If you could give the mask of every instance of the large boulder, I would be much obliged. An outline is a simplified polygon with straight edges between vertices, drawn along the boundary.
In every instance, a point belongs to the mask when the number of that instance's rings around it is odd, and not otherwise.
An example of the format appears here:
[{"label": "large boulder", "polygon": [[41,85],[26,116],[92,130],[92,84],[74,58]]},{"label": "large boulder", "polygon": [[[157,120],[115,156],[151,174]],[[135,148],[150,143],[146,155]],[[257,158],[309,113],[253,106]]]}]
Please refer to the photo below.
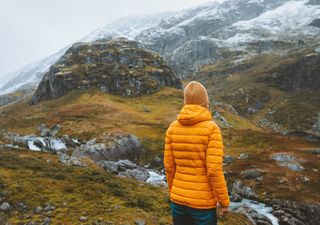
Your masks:
[{"label": "large boulder", "polygon": [[73,90],[84,90],[95,87],[104,92],[112,93],[124,96],[137,96],[154,93],[164,86],[181,88],[181,81],[161,57],[157,53],[141,48],[138,42],[128,40],[124,38],[118,38],[109,40],[102,40],[86,43],[78,43],[69,48],[63,56],[50,69],[45,75],[32,98],[31,103],[36,104],[44,100],[54,99],[60,97]]},{"label": "large boulder", "polygon": [[77,148],[75,150],[71,155],[78,158],[84,157],[88,157],[95,162],[124,160],[127,159],[135,162],[139,161],[140,156],[143,152],[142,145],[140,141],[136,136],[129,134],[111,134],[109,135],[105,135],[102,139],[100,143],[96,143],[95,139],[89,141]]}]

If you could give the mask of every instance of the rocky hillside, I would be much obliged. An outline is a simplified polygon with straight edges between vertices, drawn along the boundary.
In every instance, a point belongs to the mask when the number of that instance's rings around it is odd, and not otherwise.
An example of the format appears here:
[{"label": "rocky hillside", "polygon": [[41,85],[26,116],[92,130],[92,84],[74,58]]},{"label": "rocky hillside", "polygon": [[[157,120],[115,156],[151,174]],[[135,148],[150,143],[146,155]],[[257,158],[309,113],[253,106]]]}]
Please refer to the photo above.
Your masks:
[{"label": "rocky hillside", "polygon": [[167,86],[181,88],[181,81],[161,57],[157,54],[139,47],[137,42],[128,40],[123,38],[117,39],[103,40],[87,43],[79,43],[74,45],[51,67],[49,72],[44,77],[40,83],[32,99],[31,103],[36,104],[43,100],[55,99],[73,90],[84,90],[95,87],[102,91],[116,94],[124,96],[136,96],[153,93],[157,91],[162,87]]},{"label": "rocky hillside", "polygon": [[[320,5],[318,0],[254,0],[250,1],[244,0],[227,0],[220,3],[214,1],[178,12],[160,13],[162,14],[123,18],[93,32],[80,40],[91,41],[122,36],[138,41],[146,47],[161,54],[181,76],[187,75],[191,72],[196,71],[204,64],[208,64],[226,59],[233,55],[237,55],[239,60],[252,55],[271,51],[283,54],[283,50],[307,43],[311,39],[319,37],[320,29],[318,25],[318,21],[320,14]],[[59,52],[40,61],[25,67],[11,75],[12,79],[0,87],[0,94],[4,94],[15,90],[23,84],[30,84],[39,83],[44,73],[48,71],[49,66],[55,63],[59,57],[63,55],[66,48]]]},{"label": "rocky hillside", "polygon": [[284,56],[273,54],[263,54],[240,61],[234,58],[223,62],[210,65],[202,68],[200,72],[194,75],[209,87],[209,92],[217,101],[226,102],[232,105],[240,115],[244,116],[250,119],[260,126],[276,131],[284,131],[293,130],[313,133],[319,136],[320,132],[319,127],[320,91],[319,93],[320,80],[319,76],[320,72],[320,42],[307,48],[297,48],[290,51]]},{"label": "rocky hillside", "polygon": [[[279,41],[282,41],[281,47],[288,45],[296,45],[299,39],[306,39],[319,35],[320,29],[314,26],[310,26],[320,15],[320,5],[311,5],[308,1],[270,0],[259,0],[255,1],[239,0],[228,0],[221,3],[211,2],[180,12],[173,16],[162,20],[157,26],[147,29],[135,38],[151,49],[158,52],[169,60],[177,71],[182,74],[186,74],[197,69],[201,65],[223,60],[231,54],[239,54],[239,52],[245,55],[256,53],[262,50],[267,51],[278,50]],[[258,41],[260,45],[250,45]]]},{"label": "rocky hillside", "polygon": [[[5,211],[0,211],[0,219],[5,219],[10,222],[21,221],[27,222],[47,219],[47,204],[56,208],[51,211],[51,223],[77,223],[80,218],[91,222],[100,220],[105,221],[114,221],[114,225],[124,220],[119,217],[124,213],[128,216],[126,220],[132,222],[142,218],[147,224],[159,224],[161,220],[165,224],[171,224],[168,205],[164,200],[167,188],[148,188],[148,184],[141,185],[129,177],[147,182],[155,174],[145,173],[151,169],[162,174],[164,135],[167,128],[181,108],[183,101],[181,90],[166,87],[153,94],[130,98],[101,92],[95,88],[88,90],[75,90],[59,98],[31,106],[25,101],[0,107],[0,135],[1,173],[6,175],[1,179],[0,192],[8,193],[0,201]],[[214,101],[210,109],[216,122],[221,126],[225,145],[225,170],[230,194],[232,198],[232,210],[242,215],[232,214],[220,224],[229,225],[246,224],[246,217],[258,224],[278,224],[270,222],[278,218],[279,224],[295,224],[295,220],[307,224],[317,224],[320,198],[318,191],[319,151],[320,141],[285,135],[268,133],[242,116],[232,105],[221,102]],[[107,207],[111,212],[99,213],[106,209],[96,197],[100,192],[108,200]],[[30,198],[28,193],[38,193],[39,198]],[[132,162],[114,161],[119,159],[133,160]],[[108,171],[118,175],[111,179]],[[124,181],[117,176],[127,176]],[[67,210],[71,216],[63,216]],[[146,200],[142,195],[150,196]],[[14,181],[19,180],[19,187]],[[24,209],[20,210],[21,201]],[[98,168],[92,172],[91,167]],[[85,183],[92,187],[80,185]],[[216,87],[208,82],[208,86]],[[101,219],[96,214],[103,215]],[[37,151],[45,152],[40,155]],[[152,216],[157,217],[153,222]],[[137,213],[142,209],[142,214]]]}]

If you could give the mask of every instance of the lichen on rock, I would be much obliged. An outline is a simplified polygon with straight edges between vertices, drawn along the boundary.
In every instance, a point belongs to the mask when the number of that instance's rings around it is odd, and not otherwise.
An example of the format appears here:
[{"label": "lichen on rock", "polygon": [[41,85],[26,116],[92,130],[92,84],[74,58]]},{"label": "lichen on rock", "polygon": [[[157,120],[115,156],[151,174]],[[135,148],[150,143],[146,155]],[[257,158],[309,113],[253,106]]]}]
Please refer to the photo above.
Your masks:
[{"label": "lichen on rock", "polygon": [[168,86],[177,88],[181,88],[181,82],[178,77],[161,57],[157,53],[141,48],[138,42],[134,41],[130,41],[124,38],[119,38],[108,40],[101,40],[93,42],[75,44],[70,48],[66,52],[50,69],[44,76],[31,100],[31,104],[38,104],[40,101],[54,99],[62,96],[73,90],[86,90],[93,87],[100,89],[102,92],[106,92],[124,96],[137,96],[154,93],[164,86]]}]

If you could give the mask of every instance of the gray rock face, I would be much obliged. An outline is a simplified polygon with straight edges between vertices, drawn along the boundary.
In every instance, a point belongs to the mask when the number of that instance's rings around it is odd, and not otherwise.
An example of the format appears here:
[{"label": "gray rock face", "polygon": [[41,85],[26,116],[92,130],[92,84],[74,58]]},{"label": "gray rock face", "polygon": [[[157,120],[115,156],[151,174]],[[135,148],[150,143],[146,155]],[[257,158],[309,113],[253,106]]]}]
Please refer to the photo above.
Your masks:
[{"label": "gray rock face", "polygon": [[281,166],[286,167],[291,170],[294,171],[300,171],[304,170],[304,167],[299,163],[303,162],[303,160],[299,160],[297,159],[293,156],[283,153],[276,153],[272,155],[272,159],[276,160],[278,165]]},{"label": "gray rock face", "polygon": [[[204,64],[212,63],[221,59],[222,58],[222,54],[219,47],[216,42],[216,41],[208,39],[198,39],[196,40],[191,40],[182,44],[176,49],[174,51],[170,57],[172,64],[177,71],[184,71],[187,67],[194,71],[196,67],[197,68]],[[192,68],[190,67],[192,64]]]},{"label": "gray rock face", "polygon": [[243,21],[252,19],[267,11],[277,7],[286,1],[284,0],[257,1],[235,0],[230,0],[219,4],[215,2],[211,2],[206,4],[183,11],[174,16],[164,19],[156,26],[145,30],[138,35],[135,39],[139,41],[152,50],[158,52],[167,59],[169,60],[176,70],[182,73],[193,71],[200,65],[214,62],[222,58],[227,45],[224,41],[229,38],[236,36],[235,28],[231,25],[239,21]]},{"label": "gray rock face", "polygon": [[271,201],[271,205],[273,206],[273,215],[275,215],[279,220],[279,224],[282,225],[318,225],[320,220],[320,207],[319,205],[315,205],[309,204],[311,205],[300,204],[293,202],[287,201],[285,200],[275,199]]},{"label": "gray rock face", "polygon": [[143,149],[139,139],[135,135],[118,134],[112,135],[106,135],[103,139],[103,143],[96,143],[95,140],[91,140],[77,148],[73,153],[72,156],[79,158],[86,156],[95,162],[106,161],[117,161],[123,159],[128,159],[132,161],[138,161],[140,156],[143,152]]},{"label": "gray rock face", "polygon": [[320,0],[309,0],[309,2],[307,3],[314,5],[320,5]]},{"label": "gray rock face", "polygon": [[[320,79],[318,75],[320,70],[320,56],[317,54],[310,54],[300,57],[297,61],[290,63],[284,65],[280,67],[276,73],[274,73],[273,77],[268,77],[261,81],[270,83],[273,86],[285,91],[292,91],[304,89],[315,91],[319,89],[320,83]],[[310,68],[312,69],[305,69]]]},{"label": "gray rock face", "polygon": [[51,67],[49,72],[44,77],[40,83],[37,90],[31,100],[31,104],[36,104],[44,100],[54,99],[60,97],[73,90],[84,90],[95,87],[104,92],[112,93],[124,96],[136,96],[154,93],[164,86],[168,86],[181,88],[181,81],[160,56],[153,52],[141,48],[137,42],[128,40],[123,38],[118,39],[104,40],[88,43],[79,43],[72,46],[58,62]]},{"label": "gray rock face", "polygon": [[229,191],[232,195],[237,194],[243,197],[250,199],[255,198],[257,197],[256,193],[252,190],[252,188],[243,184],[240,180],[236,180],[232,185],[228,187]]},{"label": "gray rock face", "polygon": [[320,28],[320,19],[317,19],[315,20],[310,23],[310,26],[314,26],[315,27]]}]

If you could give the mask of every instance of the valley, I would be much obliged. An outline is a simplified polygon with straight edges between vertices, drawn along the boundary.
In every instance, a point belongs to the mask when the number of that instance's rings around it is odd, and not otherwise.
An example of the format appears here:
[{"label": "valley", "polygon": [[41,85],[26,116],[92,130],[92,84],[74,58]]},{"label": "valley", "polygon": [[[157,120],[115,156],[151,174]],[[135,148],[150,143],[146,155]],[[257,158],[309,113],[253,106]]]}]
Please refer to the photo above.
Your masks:
[{"label": "valley", "polygon": [[320,1],[260,0],[255,1],[235,0],[225,0],[220,3],[213,1],[181,11],[123,18],[96,30],[76,42],[45,58],[18,70],[8,82],[0,86],[0,224],[34,225],[65,224],[123,225],[172,224],[171,214],[163,164],[163,157],[165,133],[171,122],[175,120],[183,105],[183,88],[190,81],[195,80],[200,82],[207,88],[210,101],[209,111],[221,129],[224,143],[224,170],[227,181],[232,210],[227,217],[219,219],[219,225],[318,225],[320,218],[320,47],[318,20],[320,14]]}]

